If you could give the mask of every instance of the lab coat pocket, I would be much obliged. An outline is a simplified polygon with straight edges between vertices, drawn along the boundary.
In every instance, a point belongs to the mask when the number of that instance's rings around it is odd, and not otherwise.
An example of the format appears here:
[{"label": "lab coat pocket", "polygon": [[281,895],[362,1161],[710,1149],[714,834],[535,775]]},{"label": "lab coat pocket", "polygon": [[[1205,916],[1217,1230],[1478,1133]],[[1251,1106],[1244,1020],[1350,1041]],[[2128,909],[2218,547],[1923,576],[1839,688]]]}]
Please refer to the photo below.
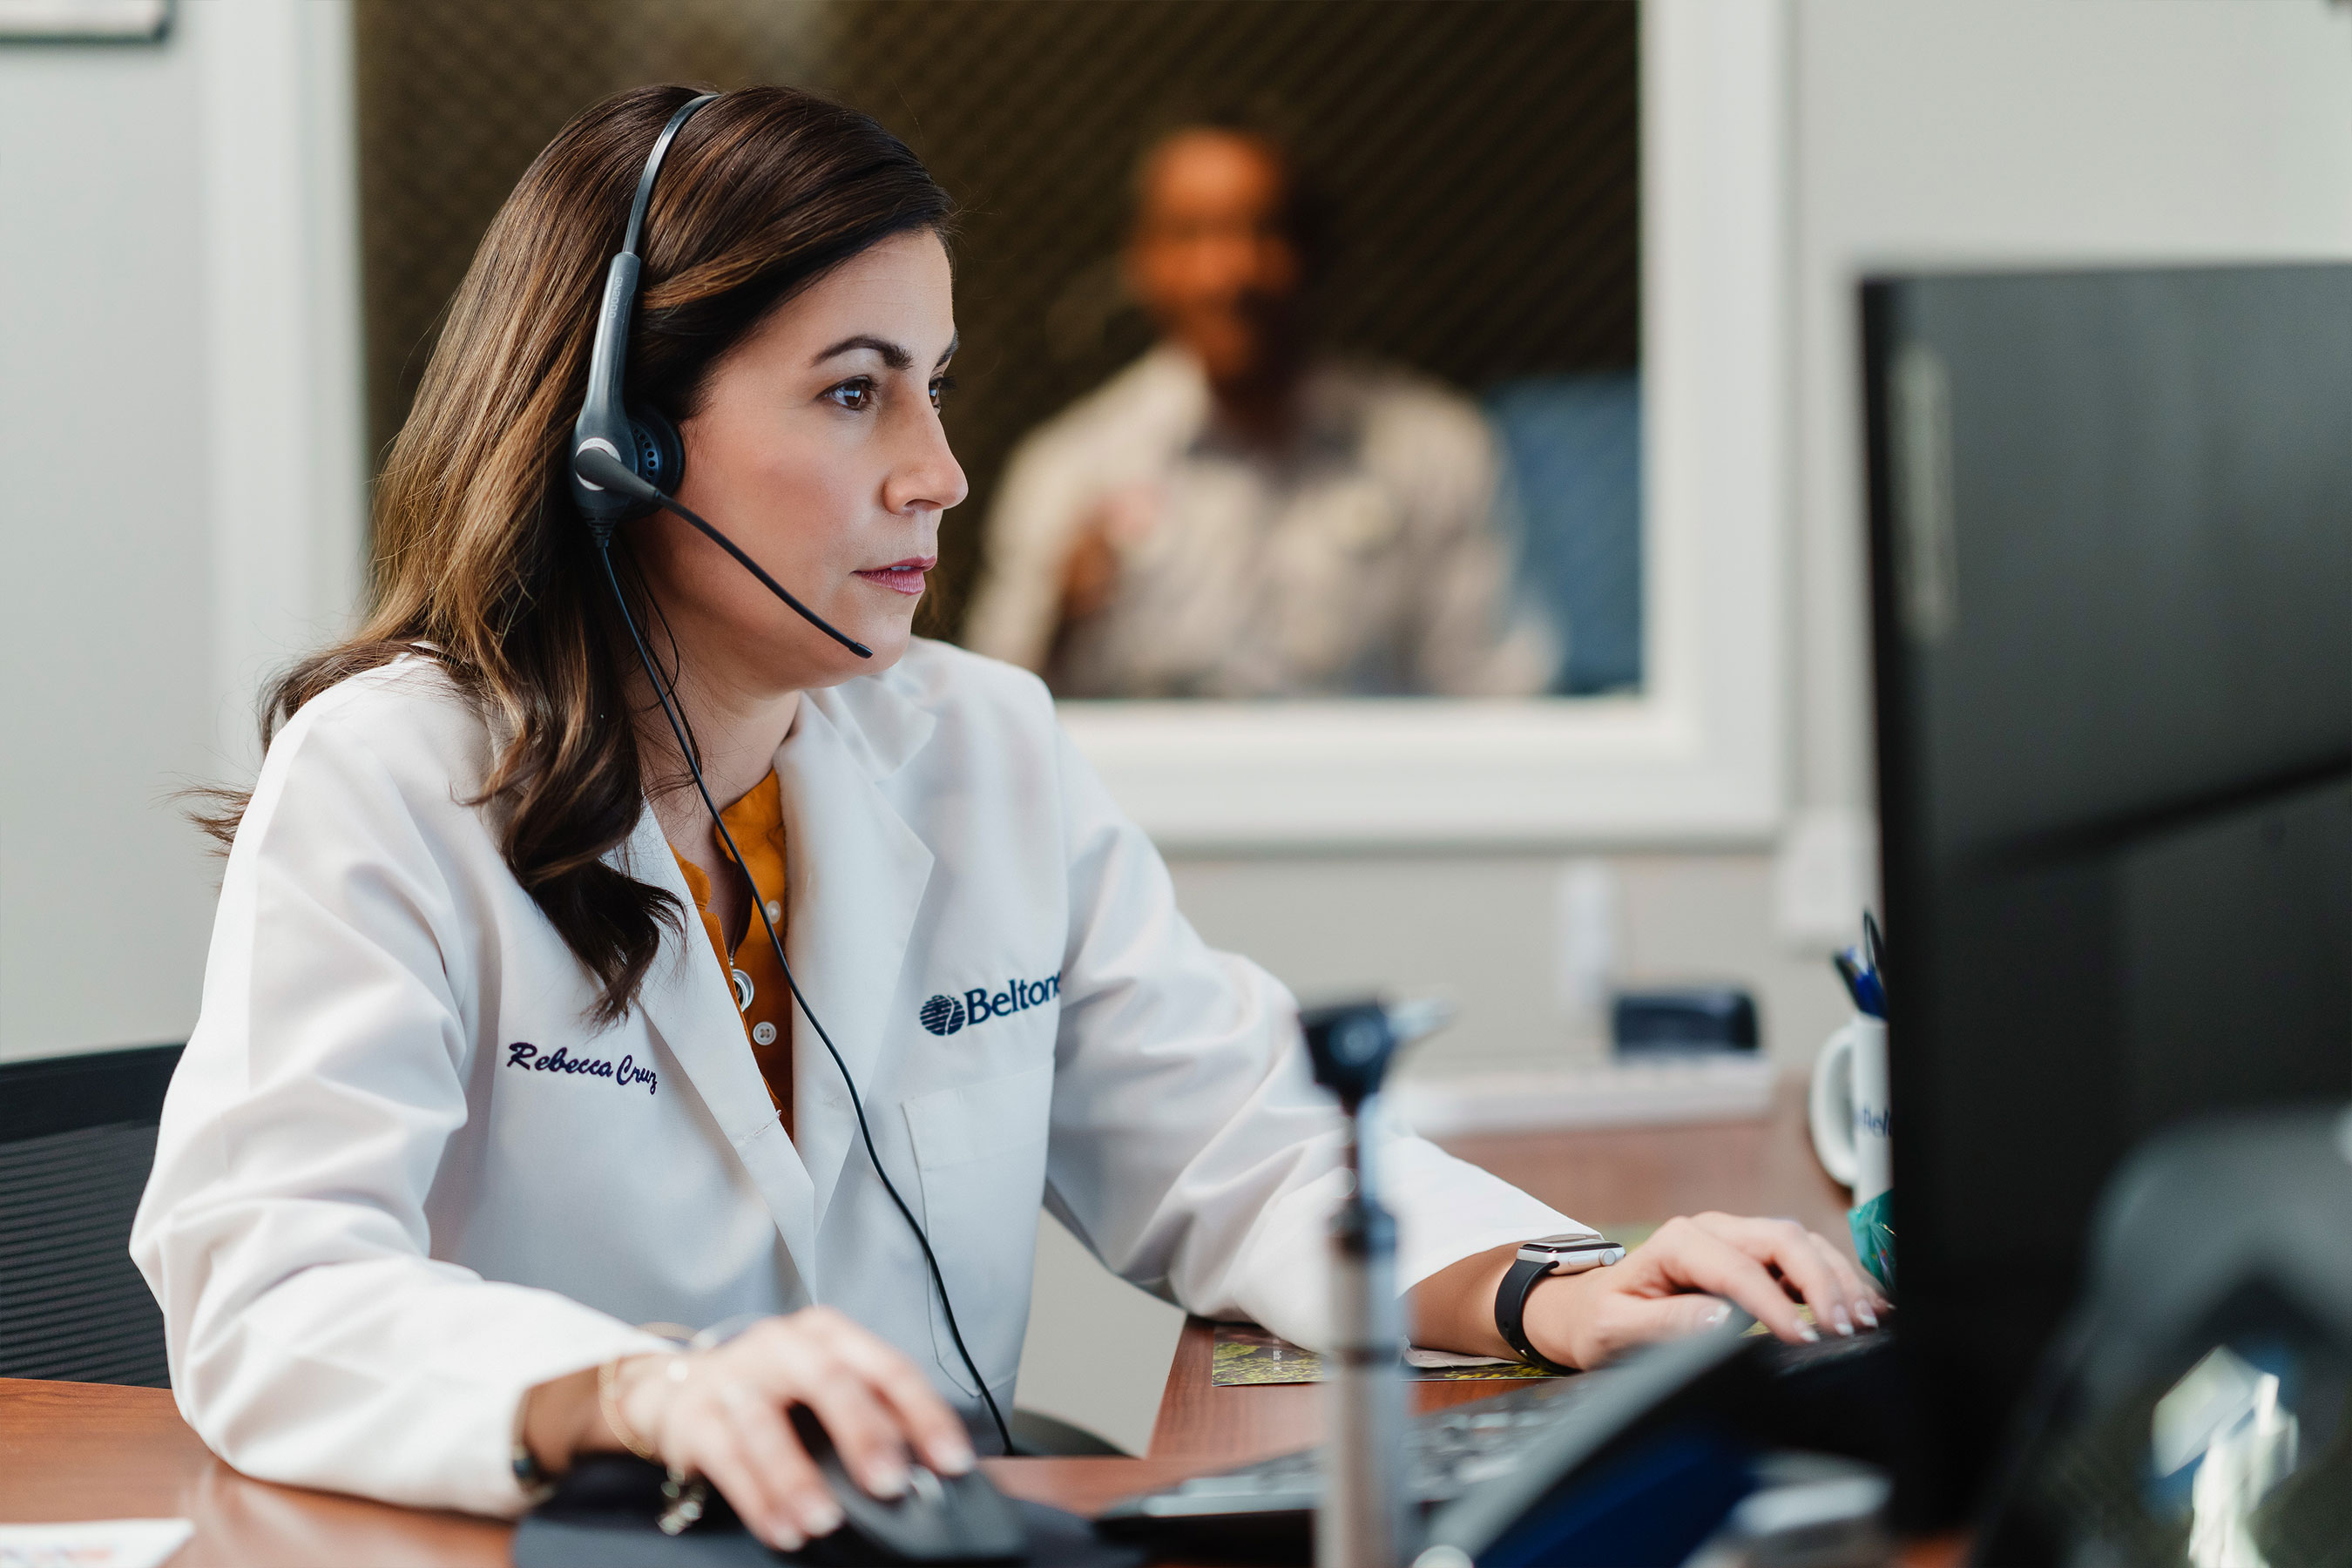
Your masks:
[{"label": "lab coat pocket", "polygon": [[[925,1229],[950,1291],[965,1343],[992,1386],[1006,1389],[1018,1371],[1045,1173],[1054,1068],[1049,1065],[937,1091],[902,1104],[919,1171]],[[933,1289],[930,1316],[937,1359],[951,1382],[970,1394],[978,1394]]]}]

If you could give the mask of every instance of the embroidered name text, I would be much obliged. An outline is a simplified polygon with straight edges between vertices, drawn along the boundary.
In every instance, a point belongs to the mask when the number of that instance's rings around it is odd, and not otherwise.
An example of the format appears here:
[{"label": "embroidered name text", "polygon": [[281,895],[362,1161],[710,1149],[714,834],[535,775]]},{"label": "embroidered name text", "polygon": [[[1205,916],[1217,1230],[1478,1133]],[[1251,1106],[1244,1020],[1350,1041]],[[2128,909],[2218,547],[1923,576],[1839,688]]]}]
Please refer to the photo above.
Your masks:
[{"label": "embroidered name text", "polygon": [[509,1045],[506,1066],[531,1071],[565,1073],[604,1079],[625,1089],[642,1083],[649,1096],[657,1091],[657,1079],[655,1070],[635,1064],[633,1056],[625,1055],[616,1063],[608,1058],[570,1057],[562,1046],[546,1054],[531,1044],[520,1042]]}]

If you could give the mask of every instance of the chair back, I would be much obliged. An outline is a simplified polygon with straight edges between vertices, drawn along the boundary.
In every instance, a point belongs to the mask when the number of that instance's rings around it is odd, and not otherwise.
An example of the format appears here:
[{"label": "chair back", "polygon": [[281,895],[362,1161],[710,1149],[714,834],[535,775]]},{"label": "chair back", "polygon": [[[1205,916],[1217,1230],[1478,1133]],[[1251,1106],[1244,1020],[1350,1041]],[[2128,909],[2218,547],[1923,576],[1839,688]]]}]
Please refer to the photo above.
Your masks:
[{"label": "chair back", "polygon": [[168,1387],[163,1315],[127,1252],[131,1221],[151,1171],[163,1099],[183,1047],[175,1045],[116,1050],[0,1065],[0,1376]]},{"label": "chair back", "polygon": [[1517,579],[1555,619],[1565,621],[1566,648],[1550,687],[1556,694],[1583,695],[1637,689],[1643,679],[1643,524],[1641,389],[1637,372],[1625,371],[1559,375],[1509,383],[1488,395],[1487,408],[1501,447],[1518,524]]}]

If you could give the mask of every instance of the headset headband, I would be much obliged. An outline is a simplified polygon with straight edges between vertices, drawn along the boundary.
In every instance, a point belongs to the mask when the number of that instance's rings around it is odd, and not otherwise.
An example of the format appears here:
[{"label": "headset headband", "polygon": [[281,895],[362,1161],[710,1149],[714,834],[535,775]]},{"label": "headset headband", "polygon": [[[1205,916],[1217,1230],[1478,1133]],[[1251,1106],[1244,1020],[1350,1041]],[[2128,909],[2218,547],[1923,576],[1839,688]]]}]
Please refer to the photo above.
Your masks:
[{"label": "headset headband", "polygon": [[691,99],[676,110],[652,146],[639,180],[630,213],[622,249],[623,254],[637,255],[643,226],[654,185],[668,148],[687,121],[701,108],[718,99],[719,93],[707,93]]}]

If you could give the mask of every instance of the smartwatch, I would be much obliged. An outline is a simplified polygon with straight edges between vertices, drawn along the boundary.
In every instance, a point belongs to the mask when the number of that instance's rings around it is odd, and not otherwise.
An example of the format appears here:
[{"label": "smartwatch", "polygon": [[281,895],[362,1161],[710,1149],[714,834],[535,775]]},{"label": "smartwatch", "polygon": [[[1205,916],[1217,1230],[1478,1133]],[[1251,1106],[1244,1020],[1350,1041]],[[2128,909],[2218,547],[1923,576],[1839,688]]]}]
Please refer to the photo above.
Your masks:
[{"label": "smartwatch", "polygon": [[1523,1243],[1496,1292],[1495,1320],[1502,1337],[1525,1361],[1548,1372],[1565,1373],[1576,1370],[1557,1364],[1536,1351],[1524,1330],[1523,1312],[1526,1297],[1538,1280],[1554,1274],[1573,1274],[1616,1263],[1625,1256],[1624,1247],[1592,1233],[1569,1233]]}]

